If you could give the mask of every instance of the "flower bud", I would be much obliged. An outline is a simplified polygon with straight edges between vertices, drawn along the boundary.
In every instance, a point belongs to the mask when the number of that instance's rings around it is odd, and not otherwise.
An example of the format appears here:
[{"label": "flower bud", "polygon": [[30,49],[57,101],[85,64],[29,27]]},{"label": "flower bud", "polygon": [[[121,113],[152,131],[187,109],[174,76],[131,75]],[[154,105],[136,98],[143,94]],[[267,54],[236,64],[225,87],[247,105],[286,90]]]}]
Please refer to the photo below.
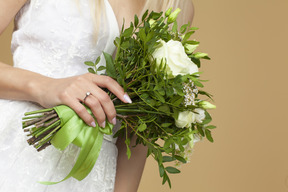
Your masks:
[{"label": "flower bud", "polygon": [[172,8],[169,8],[165,13],[166,18],[167,17],[171,14]]},{"label": "flower bud", "polygon": [[149,22],[149,24],[151,28],[155,27],[156,23],[154,22],[157,22],[153,19],[150,19]]},{"label": "flower bud", "polygon": [[185,51],[187,54],[192,54],[196,49],[199,45],[198,44],[194,45],[190,44],[186,44],[184,45]]},{"label": "flower bud", "polygon": [[216,106],[207,101],[200,101],[199,104],[199,106],[205,109],[215,109],[216,107]]},{"label": "flower bud", "polygon": [[168,17],[168,21],[167,19],[168,24],[170,24],[174,22],[175,20],[176,22],[177,17],[181,10],[182,9],[178,8],[176,10],[171,13]]}]

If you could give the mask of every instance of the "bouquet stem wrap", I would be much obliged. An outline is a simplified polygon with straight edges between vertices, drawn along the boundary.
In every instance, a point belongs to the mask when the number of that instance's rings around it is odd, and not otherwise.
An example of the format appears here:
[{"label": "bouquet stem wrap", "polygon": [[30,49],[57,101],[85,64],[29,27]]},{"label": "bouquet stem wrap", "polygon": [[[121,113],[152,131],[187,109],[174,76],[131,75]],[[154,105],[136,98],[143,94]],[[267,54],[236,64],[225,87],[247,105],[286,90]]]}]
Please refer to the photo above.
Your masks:
[{"label": "bouquet stem wrap", "polygon": [[[58,125],[59,129],[49,142],[56,148],[60,150],[64,150],[70,143],[74,144],[80,148],[80,152],[76,162],[74,166],[70,172],[63,180],[56,182],[39,182],[47,185],[52,185],[66,180],[71,177],[73,177],[80,181],[88,175],[92,169],[99,155],[103,140],[104,133],[105,134],[111,135],[113,126],[107,123],[104,129],[97,125],[95,128],[88,126],[69,106],[61,105],[50,109],[55,110],[57,114],[60,119],[60,125]],[[34,111],[33,114],[40,112],[41,114],[41,110],[39,111]],[[92,114],[91,110],[87,108],[88,112]],[[50,119],[49,121],[54,121]]]}]

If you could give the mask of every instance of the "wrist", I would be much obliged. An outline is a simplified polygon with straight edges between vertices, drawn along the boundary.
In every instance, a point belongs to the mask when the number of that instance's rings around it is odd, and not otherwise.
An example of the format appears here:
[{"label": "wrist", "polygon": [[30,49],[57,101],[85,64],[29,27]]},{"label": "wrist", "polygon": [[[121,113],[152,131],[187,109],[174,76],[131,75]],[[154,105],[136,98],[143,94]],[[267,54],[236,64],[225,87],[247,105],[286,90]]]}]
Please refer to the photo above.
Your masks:
[{"label": "wrist", "polygon": [[38,75],[33,78],[29,78],[29,80],[27,80],[26,87],[26,95],[28,95],[30,101],[32,101],[38,103],[43,106],[43,97],[47,91],[48,86],[49,88],[49,84],[48,82],[51,78],[40,75],[38,77]]}]

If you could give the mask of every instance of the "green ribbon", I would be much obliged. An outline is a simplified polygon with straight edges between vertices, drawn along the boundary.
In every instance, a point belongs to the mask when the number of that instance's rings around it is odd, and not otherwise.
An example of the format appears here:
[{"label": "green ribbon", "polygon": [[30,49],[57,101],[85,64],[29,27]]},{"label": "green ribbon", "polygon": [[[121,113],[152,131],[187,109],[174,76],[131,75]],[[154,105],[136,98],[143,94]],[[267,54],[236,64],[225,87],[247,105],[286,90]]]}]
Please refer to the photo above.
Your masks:
[{"label": "green ribbon", "polygon": [[[38,182],[46,185],[51,185],[59,183],[73,177],[80,181],[84,179],[91,171],[94,166],[99,155],[103,140],[104,134],[111,135],[112,131],[113,125],[107,122],[105,128],[102,128],[97,124],[95,128],[87,125],[72,109],[65,105],[61,105],[53,108],[57,113],[61,121],[61,128],[51,140],[52,145],[56,148],[63,151],[68,145],[72,143],[81,148],[79,155],[76,162],[74,166],[70,172],[65,178],[60,181],[56,182]],[[90,109],[86,107],[88,112],[92,115],[92,113]]]}]

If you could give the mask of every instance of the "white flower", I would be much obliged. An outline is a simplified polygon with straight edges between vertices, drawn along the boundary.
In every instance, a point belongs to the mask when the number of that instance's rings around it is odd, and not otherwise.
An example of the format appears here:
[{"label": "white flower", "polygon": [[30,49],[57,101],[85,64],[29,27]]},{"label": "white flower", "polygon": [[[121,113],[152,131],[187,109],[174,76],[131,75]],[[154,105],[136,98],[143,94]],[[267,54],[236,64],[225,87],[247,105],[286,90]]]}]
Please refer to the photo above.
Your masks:
[{"label": "white flower", "polygon": [[190,128],[192,124],[193,123],[194,123],[196,119],[195,120],[195,116],[196,114],[190,111],[183,111],[185,112],[180,112],[178,116],[178,118],[175,122],[176,126],[180,128]]},{"label": "white flower", "polygon": [[166,72],[170,78],[176,77],[176,76],[180,74],[181,75],[192,74],[199,71],[197,65],[192,62],[185,52],[185,50],[181,42],[177,41],[171,40],[166,43],[165,41],[161,40],[160,39],[161,46],[154,51],[152,55],[155,60],[156,58],[156,63],[159,67],[160,66],[162,61],[167,64],[166,67]]},{"label": "white flower", "polygon": [[191,128],[193,122],[194,123],[202,123],[205,118],[205,110],[204,110],[200,108],[196,108],[194,111],[196,112],[194,113],[190,111],[184,111],[179,113],[178,115],[178,119],[176,120],[175,121],[176,126],[179,128]]},{"label": "white flower", "polygon": [[[196,113],[195,114],[195,118],[196,122],[201,123],[202,123],[205,118],[205,111],[204,110],[200,108],[196,108],[195,111]],[[196,114],[197,112],[199,114]]]}]

